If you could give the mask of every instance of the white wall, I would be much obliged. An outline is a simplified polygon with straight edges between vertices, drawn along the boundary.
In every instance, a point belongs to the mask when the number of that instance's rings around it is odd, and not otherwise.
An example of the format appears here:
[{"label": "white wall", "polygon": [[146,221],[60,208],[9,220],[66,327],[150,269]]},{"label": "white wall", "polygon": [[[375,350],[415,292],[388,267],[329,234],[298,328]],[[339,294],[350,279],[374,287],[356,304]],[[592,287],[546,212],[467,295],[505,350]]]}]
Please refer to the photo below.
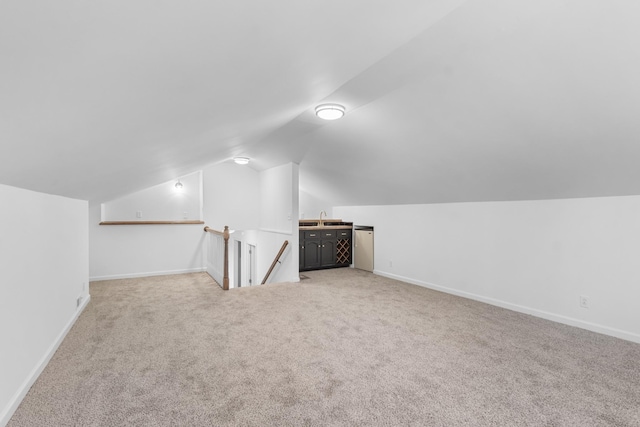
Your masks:
[{"label": "white wall", "polygon": [[261,219],[258,240],[258,270],[261,280],[277,254],[284,241],[288,240],[289,244],[286,251],[281,258],[281,263],[269,278],[268,283],[281,282],[299,282],[299,261],[298,231],[299,201],[298,191],[299,169],[297,164],[289,163],[260,172]]},{"label": "white wall", "polygon": [[291,233],[295,225],[297,229],[298,207],[298,165],[291,163],[265,170],[260,173],[260,188],[261,206],[260,231],[270,231],[282,233]]},{"label": "white wall", "polygon": [[[89,298],[88,289],[88,237],[87,202],[39,193],[0,184],[0,283],[0,425],[4,425],[15,410],[26,393],[53,354]],[[77,300],[81,296],[84,302],[77,308]]]},{"label": "white wall", "polygon": [[[640,312],[636,302],[640,300],[640,196],[533,201],[349,207],[334,207],[334,214],[358,224],[375,226],[375,273],[491,303],[557,321],[634,341],[640,342]],[[589,297],[590,309],[579,307],[580,295]]]},{"label": "white wall", "polygon": [[177,179],[163,183],[135,193],[104,203],[102,207],[102,221],[166,221],[189,220],[202,220],[202,172],[198,171],[179,178],[182,185],[181,189],[175,186]]},{"label": "white wall", "polygon": [[239,165],[233,163],[222,163],[203,169],[204,191],[204,222],[213,229],[222,230],[226,225],[235,230],[250,230],[258,228],[260,217],[260,194],[259,173],[247,166]]},{"label": "white wall", "polygon": [[299,193],[299,219],[318,219],[321,211],[323,211],[327,214],[326,218],[333,218],[333,208],[331,202],[320,198],[315,195],[300,188]]},{"label": "white wall", "polygon": [[[102,206],[92,205],[89,210],[90,266],[91,280],[101,280],[203,271],[204,257],[202,243],[204,239],[203,225],[196,224],[130,225],[98,225],[102,221],[126,221],[203,220],[203,184],[202,171],[180,177],[183,188],[175,188],[176,179],[103,204]],[[142,212],[141,218],[136,217],[136,212]]]},{"label": "white wall", "polygon": [[203,242],[205,233],[201,224],[141,225],[100,225],[100,206],[94,204],[89,210],[90,272],[90,281],[101,280],[203,271],[204,267]]},{"label": "white wall", "polygon": [[281,248],[285,239],[289,242],[285,251],[269,277],[266,283],[295,282],[299,282],[299,254],[298,237],[293,234],[284,234],[268,232],[258,232],[257,246],[258,256],[257,260],[258,278],[259,283],[261,283],[275,257]]}]

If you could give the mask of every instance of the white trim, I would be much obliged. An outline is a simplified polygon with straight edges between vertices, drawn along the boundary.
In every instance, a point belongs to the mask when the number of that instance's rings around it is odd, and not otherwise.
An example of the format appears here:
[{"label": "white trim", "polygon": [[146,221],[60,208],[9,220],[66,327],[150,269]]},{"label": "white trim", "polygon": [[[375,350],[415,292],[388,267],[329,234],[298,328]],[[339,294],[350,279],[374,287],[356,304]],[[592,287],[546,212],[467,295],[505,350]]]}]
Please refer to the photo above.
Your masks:
[{"label": "white trim", "polygon": [[450,294],[474,300],[526,314],[553,321],[559,323],[584,329],[594,332],[619,338],[640,344],[640,335],[634,333],[613,328],[565,316],[511,303],[504,301],[446,287],[378,270],[374,270],[374,274],[412,284]]},{"label": "white trim", "polygon": [[198,268],[175,270],[163,271],[121,274],[105,276],[98,276],[90,277],[89,280],[90,282],[110,280],[123,279],[157,276],[170,275],[191,273],[198,272],[205,272],[207,267],[196,267]]},{"label": "white trim", "polygon": [[6,426],[24,398],[39,376],[43,371],[78,318],[88,304],[91,298],[88,294],[70,320],[49,348],[37,365],[36,365],[20,387],[9,401],[8,405],[4,408],[0,414],[0,426]]}]

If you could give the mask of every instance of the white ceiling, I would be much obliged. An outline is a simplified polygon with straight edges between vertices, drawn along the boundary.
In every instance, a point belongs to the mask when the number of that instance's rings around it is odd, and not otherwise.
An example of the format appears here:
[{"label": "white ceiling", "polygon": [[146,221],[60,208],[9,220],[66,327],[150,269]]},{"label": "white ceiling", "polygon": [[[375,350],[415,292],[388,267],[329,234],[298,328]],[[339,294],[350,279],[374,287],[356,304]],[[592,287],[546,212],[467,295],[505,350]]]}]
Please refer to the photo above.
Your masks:
[{"label": "white ceiling", "polygon": [[[338,205],[534,199],[640,194],[640,2],[633,0],[433,0],[261,1],[257,0],[205,1],[114,0],[101,2],[30,0],[0,0],[0,183],[94,201],[105,201],[240,155],[252,157],[251,167],[260,170],[292,161],[300,163],[301,189]],[[314,116],[313,107],[326,100],[347,106],[347,115],[339,121],[324,122]]]}]

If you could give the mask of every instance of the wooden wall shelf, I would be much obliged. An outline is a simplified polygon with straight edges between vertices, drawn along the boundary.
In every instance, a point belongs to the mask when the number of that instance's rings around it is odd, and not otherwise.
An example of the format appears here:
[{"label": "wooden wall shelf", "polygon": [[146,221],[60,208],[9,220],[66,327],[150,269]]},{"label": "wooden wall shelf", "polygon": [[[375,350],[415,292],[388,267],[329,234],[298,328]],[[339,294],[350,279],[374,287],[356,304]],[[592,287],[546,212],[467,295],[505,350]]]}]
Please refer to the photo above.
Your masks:
[{"label": "wooden wall shelf", "polygon": [[103,221],[98,224],[101,225],[151,225],[172,224],[204,224],[204,221],[196,220],[178,220],[176,221]]}]

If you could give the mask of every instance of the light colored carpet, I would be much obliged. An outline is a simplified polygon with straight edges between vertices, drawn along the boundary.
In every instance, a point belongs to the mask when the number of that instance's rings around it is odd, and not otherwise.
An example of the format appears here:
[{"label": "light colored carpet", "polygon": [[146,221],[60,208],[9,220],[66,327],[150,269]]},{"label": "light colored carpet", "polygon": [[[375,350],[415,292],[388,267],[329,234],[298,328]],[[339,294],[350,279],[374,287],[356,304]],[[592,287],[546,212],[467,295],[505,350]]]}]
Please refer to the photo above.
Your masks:
[{"label": "light colored carpet", "polygon": [[207,425],[272,426],[394,426],[398,425],[471,426],[640,426],[640,345],[559,324],[347,268],[305,273],[309,278],[297,284],[277,284],[223,292],[205,273],[91,283],[91,301],[11,420],[8,426],[203,426]]}]

